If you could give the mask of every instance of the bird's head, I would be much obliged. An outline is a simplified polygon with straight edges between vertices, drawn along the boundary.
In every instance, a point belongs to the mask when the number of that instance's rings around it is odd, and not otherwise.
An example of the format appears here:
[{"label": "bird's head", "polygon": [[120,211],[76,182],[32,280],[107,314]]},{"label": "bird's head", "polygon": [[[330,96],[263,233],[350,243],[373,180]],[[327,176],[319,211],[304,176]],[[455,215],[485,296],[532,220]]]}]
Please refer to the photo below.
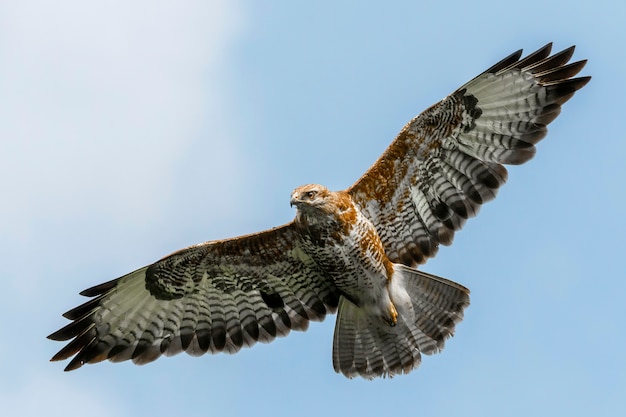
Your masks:
[{"label": "bird's head", "polygon": [[292,192],[290,203],[297,208],[297,218],[309,224],[344,221],[342,217],[348,212],[354,212],[354,207],[350,197],[346,191],[331,191],[327,188],[321,185],[315,184],[309,184],[298,187]]},{"label": "bird's head", "polygon": [[296,188],[292,193],[290,202],[291,206],[295,206],[299,209],[307,211],[311,209],[319,209],[328,204],[331,198],[331,191],[319,184],[308,184]]}]

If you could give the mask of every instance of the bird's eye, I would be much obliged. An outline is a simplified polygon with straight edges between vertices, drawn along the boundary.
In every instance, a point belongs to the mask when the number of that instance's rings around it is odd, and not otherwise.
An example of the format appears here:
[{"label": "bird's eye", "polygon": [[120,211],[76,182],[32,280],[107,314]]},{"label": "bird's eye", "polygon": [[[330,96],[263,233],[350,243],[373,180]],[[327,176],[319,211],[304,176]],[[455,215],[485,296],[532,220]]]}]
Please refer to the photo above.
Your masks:
[{"label": "bird's eye", "polygon": [[309,191],[307,192],[306,193],[306,197],[311,200],[315,198],[317,193],[316,191]]}]

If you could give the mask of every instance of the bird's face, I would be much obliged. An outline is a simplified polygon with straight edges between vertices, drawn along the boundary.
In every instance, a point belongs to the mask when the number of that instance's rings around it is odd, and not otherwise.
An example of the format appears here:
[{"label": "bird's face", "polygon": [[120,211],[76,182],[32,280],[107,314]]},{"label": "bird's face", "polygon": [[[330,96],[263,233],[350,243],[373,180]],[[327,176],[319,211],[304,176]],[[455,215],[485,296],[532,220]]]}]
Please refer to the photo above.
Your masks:
[{"label": "bird's face", "polygon": [[343,191],[334,192],[321,185],[315,184],[309,184],[298,187],[292,192],[290,204],[297,207],[297,214],[295,218],[308,224],[319,224],[331,222],[341,222],[347,220],[340,217],[348,214],[348,216],[354,215],[355,210],[350,197],[347,192]]},{"label": "bird's face", "polygon": [[327,204],[331,192],[324,186],[316,184],[307,184],[309,185],[304,185],[297,188],[292,192],[290,202],[291,206],[295,206],[299,209],[307,210],[311,208],[321,208]]}]

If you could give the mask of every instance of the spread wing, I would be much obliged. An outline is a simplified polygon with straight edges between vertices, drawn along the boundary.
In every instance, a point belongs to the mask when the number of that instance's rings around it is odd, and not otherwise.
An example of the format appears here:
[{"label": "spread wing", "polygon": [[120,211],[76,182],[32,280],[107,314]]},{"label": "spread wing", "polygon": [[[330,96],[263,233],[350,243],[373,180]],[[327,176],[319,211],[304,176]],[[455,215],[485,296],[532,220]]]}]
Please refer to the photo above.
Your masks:
[{"label": "spread wing", "polygon": [[225,351],[231,353],[257,342],[269,342],[294,330],[305,330],[310,320],[321,321],[327,313],[333,313],[338,303],[338,292],[332,281],[320,274],[315,264],[299,247],[292,223],[268,231],[233,239],[205,243],[179,251],[153,264],[114,280],[83,291],[82,295],[95,298],[63,314],[73,322],[47,337],[54,340],[73,340],[51,359],[62,360],[74,356],[65,370],[77,369],[85,363],[95,363],[103,360],[120,361],[131,359],[138,364],[151,362],[163,354],[171,355],[184,351],[192,355]]},{"label": "spread wing", "polygon": [[586,60],[567,64],[574,52],[574,46],[549,57],[552,44],[548,44],[520,61],[522,51],[517,51],[487,70],[438,103],[426,110],[407,124],[380,158],[348,191],[354,200],[376,227],[391,260],[411,265],[418,264],[435,255],[439,244],[450,245],[455,234],[468,218],[476,215],[481,205],[495,197],[498,190],[507,180],[507,171],[502,164],[521,164],[532,158],[535,153],[535,144],[547,134],[547,125],[557,117],[563,104],[589,81],[590,77],[572,78],[584,67]]}]

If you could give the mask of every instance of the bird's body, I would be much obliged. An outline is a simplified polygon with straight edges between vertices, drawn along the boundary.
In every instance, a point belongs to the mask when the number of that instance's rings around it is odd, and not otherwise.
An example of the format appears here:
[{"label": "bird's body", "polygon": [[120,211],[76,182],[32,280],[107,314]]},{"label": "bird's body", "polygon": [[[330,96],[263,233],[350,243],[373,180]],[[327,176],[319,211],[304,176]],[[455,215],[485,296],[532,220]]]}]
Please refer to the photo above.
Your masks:
[{"label": "bird's body", "polygon": [[[420,362],[420,352],[431,353],[440,349],[456,323],[461,320],[463,310],[469,303],[469,290],[453,282],[430,276],[390,261],[375,227],[355,205],[347,191],[332,192],[322,185],[312,184],[299,187],[292,194],[291,203],[298,208],[294,223],[302,249],[322,271],[323,275],[331,278],[344,300],[340,300],[335,335],[333,361],[336,370],[350,376],[373,377],[392,367],[406,373]],[[429,290],[425,291],[418,283],[422,281],[431,281]],[[442,300],[427,299],[426,295],[437,298],[442,295]],[[407,285],[407,280],[412,280],[414,285]]]},{"label": "bird's body", "polygon": [[585,60],[568,64],[573,47],[551,56],[549,44],[521,60],[521,50],[502,60],[408,123],[375,164],[350,188],[335,192],[315,183],[299,187],[291,194],[291,204],[297,207],[294,221],[264,232],[191,246],[120,278],[85,290],[81,294],[95,298],[63,314],[72,322],[48,337],[55,340],[73,340],[53,357],[53,361],[73,357],[66,370],[107,359],[117,361],[130,359],[140,364],[183,351],[193,354],[233,352],[260,341],[266,343],[293,330],[306,330],[310,321],[318,321],[338,309],[333,346],[333,365],[343,375],[370,378],[409,372],[420,364],[421,353],[430,354],[441,350],[469,304],[469,289],[448,280],[419,271],[414,268],[436,254],[440,244],[449,245],[467,219],[477,214],[481,205],[492,199],[508,177],[503,164],[522,164],[534,156],[536,144],[547,134],[547,125],[559,115],[561,106],[589,81],[590,77],[572,78],[583,68]]},{"label": "bird's body", "polygon": [[[393,272],[393,265],[386,255],[380,239],[374,226],[354,205],[348,193],[344,191],[333,192],[320,185],[306,185],[296,189],[292,195],[292,203],[298,206],[295,224],[303,250],[322,269],[324,274],[331,278],[341,293],[357,305],[365,304],[375,306],[379,304],[389,304],[388,285]],[[386,306],[385,310],[392,309]]]}]

